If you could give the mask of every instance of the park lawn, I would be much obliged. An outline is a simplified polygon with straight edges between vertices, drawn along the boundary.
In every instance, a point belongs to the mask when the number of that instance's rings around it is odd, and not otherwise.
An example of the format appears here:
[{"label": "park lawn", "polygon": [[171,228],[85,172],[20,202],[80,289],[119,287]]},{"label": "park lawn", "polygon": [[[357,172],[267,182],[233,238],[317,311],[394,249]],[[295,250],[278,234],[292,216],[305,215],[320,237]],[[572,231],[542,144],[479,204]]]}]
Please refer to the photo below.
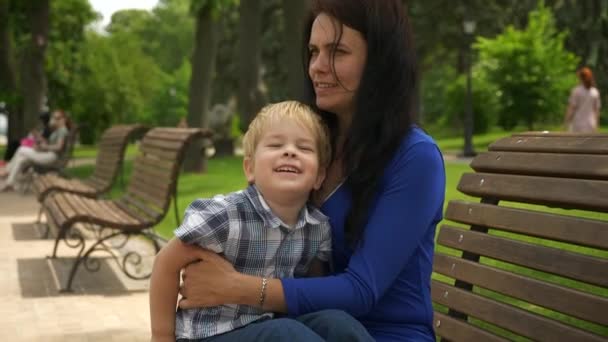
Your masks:
[{"label": "park lawn", "polygon": [[[96,145],[79,145],[74,148],[73,157],[76,158],[96,158],[98,150]],[[134,156],[137,152],[137,147],[134,143],[127,146],[126,156],[129,157]],[[4,145],[0,145],[0,156],[4,156],[5,151],[7,147]]]},{"label": "park lawn", "polygon": [[[79,145],[74,148],[73,157],[77,159],[80,158],[96,158],[98,150],[97,145]],[[130,144],[127,146],[126,155],[127,157],[131,157],[135,156],[137,152],[137,148],[136,144]]]}]

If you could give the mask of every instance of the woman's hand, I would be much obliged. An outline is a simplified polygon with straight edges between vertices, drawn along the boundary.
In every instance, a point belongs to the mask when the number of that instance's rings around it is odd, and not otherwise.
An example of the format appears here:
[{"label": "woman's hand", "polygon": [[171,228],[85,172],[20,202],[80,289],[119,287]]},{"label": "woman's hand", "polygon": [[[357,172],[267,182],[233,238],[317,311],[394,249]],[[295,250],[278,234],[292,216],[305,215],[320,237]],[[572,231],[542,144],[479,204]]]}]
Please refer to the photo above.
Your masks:
[{"label": "woman's hand", "polygon": [[239,292],[237,288],[241,274],[237,272],[231,264],[218,254],[207,250],[198,249],[197,253],[201,260],[187,266],[182,273],[182,278],[183,282],[180,292],[183,297],[179,302],[179,307],[184,309],[215,306],[225,304],[238,304]]}]

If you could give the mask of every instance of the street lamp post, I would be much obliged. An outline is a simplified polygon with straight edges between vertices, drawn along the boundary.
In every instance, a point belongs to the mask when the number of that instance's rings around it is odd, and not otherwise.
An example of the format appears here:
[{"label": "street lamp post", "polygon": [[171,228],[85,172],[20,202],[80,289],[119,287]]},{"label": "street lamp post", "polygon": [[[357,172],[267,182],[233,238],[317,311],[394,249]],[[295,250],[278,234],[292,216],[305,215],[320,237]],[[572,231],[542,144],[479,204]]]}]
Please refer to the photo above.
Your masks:
[{"label": "street lamp post", "polygon": [[472,98],[472,58],[471,47],[472,35],[474,34],[476,26],[476,22],[466,17],[463,23],[463,29],[466,36],[466,66],[467,70],[466,93],[466,102],[464,125],[464,147],[463,156],[468,157],[476,156],[473,145],[473,138],[474,118]]}]

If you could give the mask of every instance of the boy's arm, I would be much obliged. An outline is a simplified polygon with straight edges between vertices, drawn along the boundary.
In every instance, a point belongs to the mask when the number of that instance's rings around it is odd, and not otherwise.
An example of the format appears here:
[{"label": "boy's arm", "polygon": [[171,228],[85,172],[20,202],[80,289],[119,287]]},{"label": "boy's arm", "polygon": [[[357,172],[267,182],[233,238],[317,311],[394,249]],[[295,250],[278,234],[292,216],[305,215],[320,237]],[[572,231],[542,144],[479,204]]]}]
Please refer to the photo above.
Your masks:
[{"label": "boy's arm", "polygon": [[181,269],[191,262],[198,260],[194,251],[197,247],[186,244],[174,237],[158,254],[155,258],[150,283],[150,308],[152,341],[175,341],[175,316],[177,299],[179,288],[179,274]]}]

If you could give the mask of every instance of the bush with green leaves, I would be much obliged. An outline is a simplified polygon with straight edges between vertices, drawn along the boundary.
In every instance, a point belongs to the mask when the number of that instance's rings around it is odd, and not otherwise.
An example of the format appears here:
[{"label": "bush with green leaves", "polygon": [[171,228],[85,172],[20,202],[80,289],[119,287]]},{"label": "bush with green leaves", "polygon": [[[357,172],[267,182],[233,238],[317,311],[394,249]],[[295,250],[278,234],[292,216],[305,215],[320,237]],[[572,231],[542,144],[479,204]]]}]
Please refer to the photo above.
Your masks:
[{"label": "bush with green leaves", "polygon": [[479,37],[474,47],[479,53],[478,68],[486,75],[489,82],[494,84],[499,91],[499,99],[498,124],[506,130],[512,129],[519,124],[525,124],[530,130],[540,123],[553,124],[560,122],[564,112],[570,88],[576,84],[575,71],[579,58],[566,50],[564,44],[568,32],[558,32],[552,12],[541,1],[537,9],[529,13],[528,24],[525,30],[517,30],[510,25],[503,33],[492,39]]},{"label": "bush with green leaves", "polygon": [[93,32],[88,32],[87,38],[82,59],[82,70],[76,75],[73,82],[74,88],[74,99],[72,110],[75,120],[81,127],[81,142],[85,144],[93,144],[104,130],[114,124],[135,123],[148,123],[150,99],[158,93],[163,73],[155,62],[141,51],[141,46],[134,36],[123,34],[116,34],[106,37]]},{"label": "bush with green leaves", "polygon": [[[422,120],[424,124],[436,128],[447,129],[455,133],[463,132],[466,95],[466,75],[459,75],[455,69],[447,64],[429,70],[424,75],[422,83]],[[495,124],[498,110],[498,99],[497,90],[494,85],[488,82],[480,70],[474,69],[472,73],[472,99],[474,119],[474,133],[485,133]]]}]

